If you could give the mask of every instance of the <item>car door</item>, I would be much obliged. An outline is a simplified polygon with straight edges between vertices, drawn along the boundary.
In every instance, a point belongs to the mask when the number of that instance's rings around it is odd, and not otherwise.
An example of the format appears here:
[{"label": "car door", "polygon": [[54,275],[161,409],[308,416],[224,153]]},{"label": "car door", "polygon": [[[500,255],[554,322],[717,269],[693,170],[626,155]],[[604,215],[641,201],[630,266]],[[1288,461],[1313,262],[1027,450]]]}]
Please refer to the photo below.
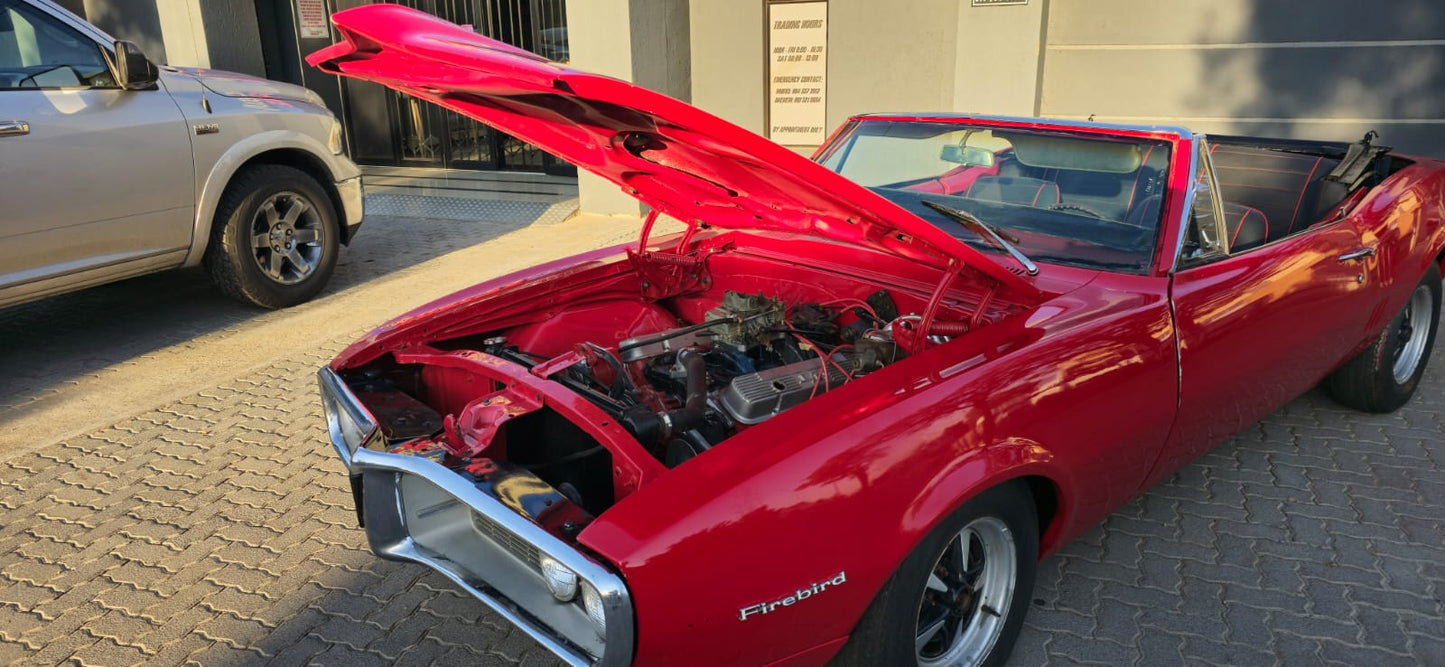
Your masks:
[{"label": "car door", "polygon": [[190,241],[195,198],[190,141],[182,114],[163,87],[126,91],[118,87],[103,45],[67,21],[79,21],[20,0],[0,0],[0,203],[0,288],[25,289],[49,278],[66,276],[78,286],[136,273],[137,264],[152,269],[180,262]]},{"label": "car door", "polygon": [[1180,367],[1180,408],[1170,441],[1153,477],[1164,475],[1309,389],[1331,371],[1356,345],[1376,302],[1369,257],[1360,252],[1365,246],[1352,218],[1323,223],[1264,246],[1230,253],[1205,140],[1198,139],[1196,149],[1198,172],[1190,217],[1192,245],[1184,250],[1172,280],[1171,297],[1174,305]]}]

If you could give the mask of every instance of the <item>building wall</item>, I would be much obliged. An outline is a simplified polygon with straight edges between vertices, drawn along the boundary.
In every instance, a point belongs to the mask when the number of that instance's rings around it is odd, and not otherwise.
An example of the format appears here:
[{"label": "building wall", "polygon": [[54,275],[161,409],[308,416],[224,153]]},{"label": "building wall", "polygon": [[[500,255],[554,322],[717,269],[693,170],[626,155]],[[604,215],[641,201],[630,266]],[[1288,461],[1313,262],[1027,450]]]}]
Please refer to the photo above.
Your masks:
[{"label": "building wall", "polygon": [[1445,156],[1445,28],[1445,4],[1430,0],[1379,0],[1366,6],[1354,0],[1216,0],[1206,3],[1162,3],[1155,0],[1067,0],[1049,4],[1040,111],[1044,115],[1135,122],[1163,121],[1201,131],[1353,141],[1372,128],[1382,133],[1382,142],[1410,152]]},{"label": "building wall", "polygon": [[[139,45],[149,59],[160,64],[167,61],[167,50],[162,31],[162,23],[156,0],[82,0],[84,1],[67,3],[68,8],[117,39],[132,41]],[[81,11],[76,11],[78,4]]]},{"label": "building wall", "polygon": [[973,6],[967,2],[960,2],[957,20],[958,43],[954,65],[954,93],[949,105],[936,108],[980,113],[1019,116],[1032,116],[1038,113],[1038,80],[1042,63],[1040,46],[1046,38],[1043,17],[1051,3],[1047,0],[1035,0],[1023,5]]},{"label": "building wall", "polygon": [[[261,49],[255,0],[230,0],[226,2],[202,2],[204,9],[201,13],[210,67],[265,77],[266,69]],[[159,1],[180,2],[186,0],[160,0]]]},{"label": "building wall", "polygon": [[[691,86],[690,25],[688,0],[568,0],[567,5],[568,37],[571,66],[625,80],[683,99],[690,97]],[[609,181],[582,171],[579,175],[579,196],[581,209],[594,213],[608,215],[638,215],[641,211],[639,202]]]},{"label": "building wall", "polygon": [[225,3],[200,0],[69,0],[62,4],[68,9],[115,37],[137,43],[151,61],[161,64],[230,70],[265,77],[266,71],[262,53],[254,0],[229,0]]},{"label": "building wall", "polygon": [[727,0],[690,0],[690,38],[691,97],[692,103],[744,128],[760,134],[765,130],[766,78],[766,56],[764,42],[764,7],[762,2]]},{"label": "building wall", "polygon": [[852,115],[865,112],[947,110],[953,108],[955,56],[959,45],[958,26],[959,0],[920,0],[881,2],[874,0],[830,0],[828,10],[828,32],[827,125],[834,128]]}]

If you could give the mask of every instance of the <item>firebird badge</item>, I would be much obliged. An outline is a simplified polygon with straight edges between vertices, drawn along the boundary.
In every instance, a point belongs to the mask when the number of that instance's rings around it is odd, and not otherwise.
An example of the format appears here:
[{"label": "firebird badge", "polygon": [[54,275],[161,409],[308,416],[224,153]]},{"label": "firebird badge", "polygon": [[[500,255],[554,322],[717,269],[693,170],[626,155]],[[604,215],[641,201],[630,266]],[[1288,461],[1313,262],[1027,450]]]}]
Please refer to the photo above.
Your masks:
[{"label": "firebird badge", "polygon": [[831,578],[812,584],[805,588],[798,589],[792,594],[773,601],[754,604],[739,609],[739,617],[741,621],[745,621],[751,616],[770,613],[780,606],[787,607],[817,595],[832,587],[836,587],[846,582],[846,572],[841,571]]}]

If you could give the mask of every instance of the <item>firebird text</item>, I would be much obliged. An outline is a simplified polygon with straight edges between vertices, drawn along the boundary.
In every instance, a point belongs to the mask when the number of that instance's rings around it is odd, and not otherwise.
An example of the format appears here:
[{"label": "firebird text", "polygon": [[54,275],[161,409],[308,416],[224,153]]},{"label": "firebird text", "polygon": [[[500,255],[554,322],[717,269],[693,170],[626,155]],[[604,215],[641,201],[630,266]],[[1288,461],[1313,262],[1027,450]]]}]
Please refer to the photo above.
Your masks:
[{"label": "firebird text", "polygon": [[745,621],[750,616],[769,613],[781,606],[789,606],[818,594],[828,589],[846,583],[846,572],[842,571],[830,579],[811,584],[809,587],[796,590],[793,594],[783,598],[769,602],[755,604],[739,609],[740,620]]}]

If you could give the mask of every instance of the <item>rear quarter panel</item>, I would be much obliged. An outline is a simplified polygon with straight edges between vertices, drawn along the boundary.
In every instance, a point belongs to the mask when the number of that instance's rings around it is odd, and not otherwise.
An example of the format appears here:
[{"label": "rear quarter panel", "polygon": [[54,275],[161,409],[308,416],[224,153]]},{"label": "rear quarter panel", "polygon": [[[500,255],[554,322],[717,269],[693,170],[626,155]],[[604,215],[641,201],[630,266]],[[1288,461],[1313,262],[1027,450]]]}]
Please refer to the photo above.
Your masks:
[{"label": "rear quarter panel", "polygon": [[[583,543],[619,565],[632,590],[638,619],[638,665],[719,665],[768,663],[847,635],[874,596],[914,545],[951,510],[982,489],[1025,475],[1045,476],[1058,490],[1059,508],[1043,537],[1045,551],[1057,547],[1137,493],[1144,474],[1154,462],[1175,413],[1177,374],[1172,327],[1161,278],[1106,276],[1033,310],[930,350],[833,391],[743,433],[622,500],[581,535]],[[741,607],[779,599],[842,573],[847,582],[792,605],[741,621]],[[837,646],[807,654],[807,661],[826,660]]]},{"label": "rear quarter panel", "polygon": [[1410,158],[1414,163],[1400,170],[1368,192],[1349,213],[1361,235],[1362,246],[1376,248],[1376,255],[1368,259],[1365,271],[1366,279],[1374,281],[1379,296],[1356,350],[1366,347],[1403,307],[1408,296],[1432,264],[1440,264],[1445,246],[1445,163],[1424,158]]}]

